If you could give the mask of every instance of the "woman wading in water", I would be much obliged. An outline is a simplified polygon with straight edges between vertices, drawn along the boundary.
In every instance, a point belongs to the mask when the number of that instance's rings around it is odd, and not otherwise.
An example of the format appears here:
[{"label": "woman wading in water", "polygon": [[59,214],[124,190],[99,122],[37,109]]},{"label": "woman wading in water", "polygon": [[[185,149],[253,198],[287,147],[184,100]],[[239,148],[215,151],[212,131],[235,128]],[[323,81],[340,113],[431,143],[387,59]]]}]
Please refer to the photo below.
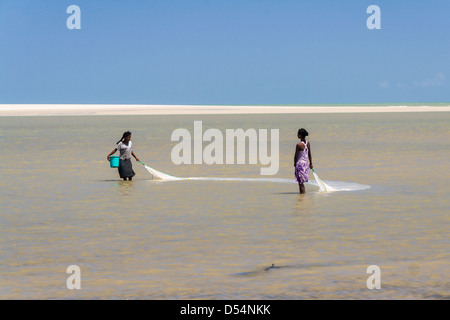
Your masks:
[{"label": "woman wading in water", "polygon": [[118,149],[120,153],[118,171],[121,178],[126,181],[128,179],[130,182],[135,174],[132,167],[131,158],[132,155],[138,162],[139,160],[132,151],[131,132],[128,131],[123,134],[122,139],[117,142],[117,146],[107,157],[108,161],[110,161],[110,156],[114,154]]},{"label": "woman wading in water", "polygon": [[[296,145],[295,156],[294,155],[295,176],[296,180],[299,185],[299,190],[301,194],[306,193],[304,183],[308,182],[308,178],[309,168],[313,169],[312,159],[309,141],[306,141],[306,136],[308,136],[308,132],[304,128],[298,129],[298,137],[301,141]],[[309,165],[307,164],[309,159]]]}]

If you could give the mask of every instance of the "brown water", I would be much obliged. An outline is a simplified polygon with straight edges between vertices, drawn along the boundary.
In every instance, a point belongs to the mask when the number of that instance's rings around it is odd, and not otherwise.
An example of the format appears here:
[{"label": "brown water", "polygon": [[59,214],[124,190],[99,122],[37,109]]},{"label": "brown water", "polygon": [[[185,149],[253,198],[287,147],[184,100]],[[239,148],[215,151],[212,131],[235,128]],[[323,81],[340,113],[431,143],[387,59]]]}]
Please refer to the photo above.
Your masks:
[{"label": "brown water", "polygon": [[[427,299],[449,299],[449,201],[450,113],[356,114],[160,116],[0,117],[1,174],[0,217],[0,299],[6,299],[92,299]],[[193,181],[157,182],[138,162],[133,162],[136,176],[132,182],[120,181],[116,169],[110,169],[106,157],[124,131],[131,130],[135,153],[143,162],[163,172],[180,177],[218,177],[259,178],[260,165],[173,165],[169,154],[176,143],[170,141],[171,132],[177,128],[193,129],[193,120],[202,120],[204,128],[280,129],[280,170],[276,176],[267,178],[293,179],[293,159],[297,128],[304,127],[309,131],[315,169],[323,180],[340,185],[351,183],[371,186],[363,190],[322,193],[312,184],[306,186],[307,195],[299,195],[296,183],[269,181]],[[81,290],[69,290],[66,286],[68,265],[78,265],[81,270]],[[381,270],[381,290],[369,290],[366,285],[368,265],[378,265]]]}]

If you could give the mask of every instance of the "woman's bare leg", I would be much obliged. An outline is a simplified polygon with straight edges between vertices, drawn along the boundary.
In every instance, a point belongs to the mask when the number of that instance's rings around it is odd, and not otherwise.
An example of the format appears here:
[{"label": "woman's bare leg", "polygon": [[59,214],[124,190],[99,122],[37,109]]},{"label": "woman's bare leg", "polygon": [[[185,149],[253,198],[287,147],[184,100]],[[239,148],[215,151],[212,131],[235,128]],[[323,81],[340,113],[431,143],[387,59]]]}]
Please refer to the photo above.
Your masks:
[{"label": "woman's bare leg", "polygon": [[304,184],[299,184],[299,190],[300,194],[305,194],[306,192]]}]

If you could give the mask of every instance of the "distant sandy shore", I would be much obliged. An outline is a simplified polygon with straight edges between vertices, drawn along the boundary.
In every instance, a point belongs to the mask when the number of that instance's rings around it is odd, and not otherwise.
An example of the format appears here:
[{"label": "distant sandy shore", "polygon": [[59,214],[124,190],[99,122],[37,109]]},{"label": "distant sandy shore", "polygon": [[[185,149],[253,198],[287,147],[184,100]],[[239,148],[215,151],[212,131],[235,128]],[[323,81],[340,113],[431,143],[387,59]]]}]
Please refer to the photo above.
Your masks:
[{"label": "distant sandy shore", "polygon": [[83,104],[0,104],[0,116],[49,116],[92,115],[173,115],[196,114],[285,114],[308,113],[368,113],[391,112],[446,112],[450,111],[450,105],[446,106],[209,106],[203,105],[199,106],[193,105],[105,105]]}]

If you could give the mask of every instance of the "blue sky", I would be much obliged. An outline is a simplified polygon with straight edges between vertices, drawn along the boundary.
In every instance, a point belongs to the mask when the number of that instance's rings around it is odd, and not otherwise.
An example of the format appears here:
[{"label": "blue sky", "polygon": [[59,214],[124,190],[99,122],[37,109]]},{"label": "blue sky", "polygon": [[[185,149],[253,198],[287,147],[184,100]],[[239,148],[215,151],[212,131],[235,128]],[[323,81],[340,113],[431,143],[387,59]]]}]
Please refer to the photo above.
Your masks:
[{"label": "blue sky", "polygon": [[[180,0],[136,1],[50,0],[46,1],[0,0],[0,103],[90,103],[123,104],[279,104],[450,102],[450,1],[446,0],[370,0],[272,0]],[[369,16],[365,11],[369,5],[378,5],[381,10],[381,30],[369,30],[365,24]],[[69,16],[65,11],[72,4],[81,8],[81,30],[69,30],[65,24]]]}]

